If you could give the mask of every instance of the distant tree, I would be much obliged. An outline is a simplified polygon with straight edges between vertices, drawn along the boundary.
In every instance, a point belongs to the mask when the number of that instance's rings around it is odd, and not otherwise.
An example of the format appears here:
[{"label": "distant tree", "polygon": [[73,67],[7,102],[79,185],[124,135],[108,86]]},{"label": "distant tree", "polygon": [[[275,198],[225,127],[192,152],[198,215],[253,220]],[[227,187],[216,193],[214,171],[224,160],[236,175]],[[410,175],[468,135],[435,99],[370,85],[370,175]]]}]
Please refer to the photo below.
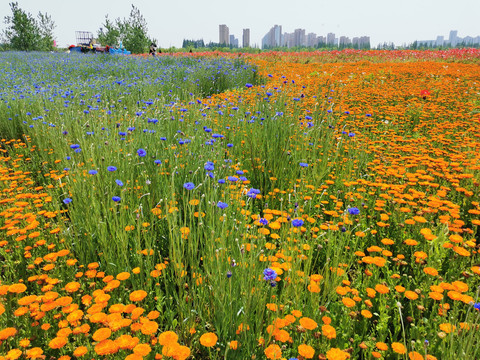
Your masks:
[{"label": "distant tree", "polygon": [[106,45],[114,47],[118,45],[120,38],[120,29],[118,25],[121,21],[118,18],[115,23],[110,20],[106,14],[105,19],[105,23],[103,24],[103,28],[100,29],[97,35],[97,38],[100,44]]},{"label": "distant tree", "polygon": [[30,13],[26,12],[19,7],[17,2],[13,2],[9,4],[12,12],[12,16],[5,16],[4,20],[7,27],[2,34],[8,47],[14,50],[27,51],[39,50],[48,51],[53,49],[54,36],[53,33],[55,26],[54,22],[48,14],[43,14],[39,12],[37,21]]},{"label": "distant tree", "polygon": [[105,22],[99,31],[97,37],[100,43],[104,45],[114,46],[118,46],[121,41],[125,48],[133,53],[144,53],[148,51],[149,44],[156,41],[148,37],[148,29],[146,21],[139,9],[132,5],[132,9],[129,18],[122,20],[118,18],[113,22],[109,20],[108,15],[105,18]]},{"label": "distant tree", "polygon": [[4,36],[6,41],[10,47],[15,50],[28,51],[36,50],[40,39],[40,32],[35,20],[31,14],[27,13],[18,7],[18,3],[10,3],[10,7],[12,12],[12,16],[5,16],[5,23],[7,24],[7,28],[4,32]]},{"label": "distant tree", "polygon": [[52,51],[54,48],[54,36],[53,32],[56,26],[51,17],[47,14],[42,14],[40,11],[37,17],[38,17],[38,25],[40,37],[39,46],[38,50],[47,51]]}]

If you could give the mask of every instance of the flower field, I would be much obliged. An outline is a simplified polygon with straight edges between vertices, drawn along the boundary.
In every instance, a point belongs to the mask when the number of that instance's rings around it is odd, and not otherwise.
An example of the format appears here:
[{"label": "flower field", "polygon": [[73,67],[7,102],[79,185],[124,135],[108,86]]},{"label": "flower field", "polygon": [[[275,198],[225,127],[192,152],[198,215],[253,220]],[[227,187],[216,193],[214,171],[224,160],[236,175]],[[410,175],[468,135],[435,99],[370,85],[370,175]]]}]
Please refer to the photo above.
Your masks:
[{"label": "flower field", "polygon": [[469,49],[441,51],[344,51],[338,52],[235,54],[209,53],[164,55],[155,58],[25,53],[0,53],[0,359],[329,359],[480,359],[480,51]]}]

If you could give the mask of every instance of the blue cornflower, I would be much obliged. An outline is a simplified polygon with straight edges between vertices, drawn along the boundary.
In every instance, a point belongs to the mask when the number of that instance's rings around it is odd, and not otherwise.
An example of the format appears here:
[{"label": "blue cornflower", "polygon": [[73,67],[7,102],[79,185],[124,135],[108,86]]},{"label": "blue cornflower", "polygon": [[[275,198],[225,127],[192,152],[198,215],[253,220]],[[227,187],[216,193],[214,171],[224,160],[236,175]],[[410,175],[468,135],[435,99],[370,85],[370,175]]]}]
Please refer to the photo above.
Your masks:
[{"label": "blue cornflower", "polygon": [[68,204],[72,202],[72,199],[70,198],[65,198],[63,201],[64,204]]},{"label": "blue cornflower", "polygon": [[272,281],[276,279],[277,275],[277,274],[274,270],[270,268],[266,268],[263,272],[264,278],[264,280],[268,281]]},{"label": "blue cornflower", "polygon": [[307,167],[310,165],[307,163],[301,162],[298,164],[302,167]]},{"label": "blue cornflower", "polygon": [[154,159],[154,164],[159,165],[162,163],[161,160],[156,159],[155,161]]},{"label": "blue cornflower", "polygon": [[191,190],[195,188],[195,187],[194,183],[190,182],[188,182],[184,184],[183,187],[188,190]]},{"label": "blue cornflower", "polygon": [[115,182],[118,186],[124,186],[124,183],[120,180],[116,179]]},{"label": "blue cornflower", "polygon": [[145,152],[147,151],[142,148],[141,148],[137,150],[137,155],[140,157],[145,157],[147,153]]},{"label": "blue cornflower", "polygon": [[113,196],[112,199],[114,202],[118,202],[122,199],[118,196]]},{"label": "blue cornflower", "polygon": [[480,311],[480,302],[476,303],[475,302],[474,307],[475,309]]},{"label": "blue cornflower", "polygon": [[80,145],[78,144],[74,144],[70,145],[70,147],[71,149],[75,149],[80,148]]},{"label": "blue cornflower", "polygon": [[350,137],[354,137],[355,135],[355,133],[349,133],[348,136]]},{"label": "blue cornflower", "polygon": [[99,172],[96,170],[90,170],[89,169],[88,174],[93,175],[95,175]]},{"label": "blue cornflower", "polygon": [[229,181],[234,182],[238,181],[238,178],[234,176],[229,176],[228,179]]},{"label": "blue cornflower", "polygon": [[356,207],[352,207],[354,208],[349,208],[348,211],[350,215],[356,215],[360,214],[360,210]]},{"label": "blue cornflower", "polygon": [[293,219],[292,222],[292,226],[297,227],[299,227],[303,225],[304,223],[305,222],[301,219],[296,218],[298,219]]},{"label": "blue cornflower", "polygon": [[233,144],[229,143],[228,142],[227,147],[229,147],[230,148],[234,146]]},{"label": "blue cornflower", "polygon": [[212,171],[214,170],[214,166],[213,162],[210,162],[210,161],[206,163],[204,167],[204,169],[208,171]]},{"label": "blue cornflower", "polygon": [[224,209],[228,207],[228,204],[220,201],[217,203],[217,207],[221,208],[219,209]]},{"label": "blue cornflower", "polygon": [[225,182],[225,179],[219,179],[218,182],[220,184],[225,184],[226,180]]},{"label": "blue cornflower", "polygon": [[268,223],[269,223],[267,219],[263,218],[262,218],[258,221],[263,225],[268,225]]},{"label": "blue cornflower", "polygon": [[251,88],[253,85],[249,83],[248,82],[245,86],[248,88]]},{"label": "blue cornflower", "polygon": [[109,172],[113,172],[117,170],[118,169],[114,166],[108,166],[107,169]]}]

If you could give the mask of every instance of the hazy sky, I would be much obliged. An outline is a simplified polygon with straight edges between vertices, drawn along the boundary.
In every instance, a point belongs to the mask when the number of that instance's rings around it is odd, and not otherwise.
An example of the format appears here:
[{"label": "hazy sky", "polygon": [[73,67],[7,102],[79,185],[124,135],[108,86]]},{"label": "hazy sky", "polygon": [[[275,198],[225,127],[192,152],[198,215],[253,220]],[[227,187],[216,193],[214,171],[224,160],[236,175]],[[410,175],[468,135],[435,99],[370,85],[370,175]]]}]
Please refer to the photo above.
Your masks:
[{"label": "hazy sky", "polygon": [[[202,39],[206,42],[219,42],[219,24],[226,24],[234,35],[241,41],[242,29],[250,28],[252,45],[261,43],[261,39],[274,24],[282,25],[282,32],[291,32],[298,27],[323,36],[332,31],[338,36],[370,36],[372,46],[385,42],[393,42],[397,45],[408,44],[416,40],[434,40],[438,34],[448,38],[449,30],[457,30],[460,37],[480,35],[480,0],[459,0],[455,1],[439,0],[243,0],[234,1],[226,0],[195,1],[197,0],[18,0],[20,8],[36,16],[39,11],[50,14],[56,25],[55,34],[59,46],[63,47],[75,43],[75,30],[92,31],[95,35],[102,26],[107,13],[110,19],[129,17],[132,4],[139,8],[147,22],[150,36],[157,39],[160,47],[181,46],[183,39]],[[2,19],[11,12],[8,0],[0,0],[0,30],[6,29]]]}]

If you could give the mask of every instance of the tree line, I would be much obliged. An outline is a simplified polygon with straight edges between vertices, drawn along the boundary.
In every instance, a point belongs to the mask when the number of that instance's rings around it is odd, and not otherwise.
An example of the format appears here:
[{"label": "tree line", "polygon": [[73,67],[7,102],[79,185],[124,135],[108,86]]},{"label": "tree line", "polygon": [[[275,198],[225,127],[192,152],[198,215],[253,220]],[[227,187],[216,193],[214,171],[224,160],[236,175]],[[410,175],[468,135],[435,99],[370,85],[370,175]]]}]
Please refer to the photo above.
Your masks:
[{"label": "tree line", "polygon": [[[17,1],[10,3],[11,14],[4,17],[6,28],[0,34],[0,49],[6,50],[27,51],[53,51],[55,48],[55,39],[54,35],[55,23],[49,15],[39,12],[36,17],[20,8]],[[148,35],[148,29],[146,21],[139,9],[133,5],[128,19],[122,19],[118,18],[112,21],[106,14],[104,23],[97,33],[97,39],[99,43],[105,46],[116,47],[121,45],[133,53],[144,53],[148,51],[150,44],[157,42]]]}]

